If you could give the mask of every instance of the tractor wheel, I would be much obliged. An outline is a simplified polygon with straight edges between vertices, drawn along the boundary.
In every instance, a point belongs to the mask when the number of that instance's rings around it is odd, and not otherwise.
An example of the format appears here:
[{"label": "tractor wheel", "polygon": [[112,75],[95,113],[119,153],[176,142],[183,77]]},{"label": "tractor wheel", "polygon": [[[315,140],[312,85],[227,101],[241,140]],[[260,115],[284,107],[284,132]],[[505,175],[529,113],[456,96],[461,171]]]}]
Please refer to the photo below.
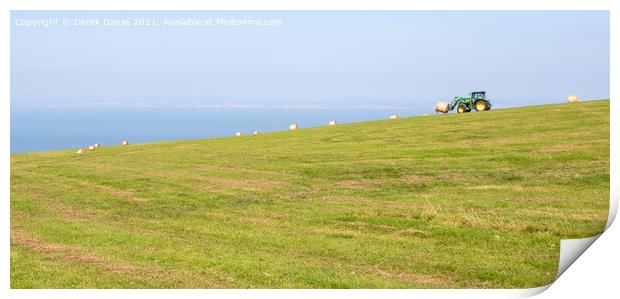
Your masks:
[{"label": "tractor wheel", "polygon": [[476,111],[481,111],[488,110],[489,107],[488,106],[487,102],[483,100],[479,100],[477,101],[476,101],[474,106],[475,106]]},{"label": "tractor wheel", "polygon": [[464,113],[469,111],[467,110],[466,106],[461,104],[461,106],[460,104],[457,108],[457,112],[460,113]]}]

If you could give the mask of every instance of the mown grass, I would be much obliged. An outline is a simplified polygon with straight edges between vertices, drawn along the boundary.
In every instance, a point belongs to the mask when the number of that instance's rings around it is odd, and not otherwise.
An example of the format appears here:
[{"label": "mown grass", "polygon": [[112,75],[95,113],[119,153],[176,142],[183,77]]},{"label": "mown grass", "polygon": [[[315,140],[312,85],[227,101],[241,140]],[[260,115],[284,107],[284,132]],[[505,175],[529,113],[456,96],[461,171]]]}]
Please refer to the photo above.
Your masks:
[{"label": "mown grass", "polygon": [[541,286],[552,281],[558,268],[560,239],[587,237],[602,231],[606,223],[609,198],[609,101],[594,101],[575,104],[537,106],[455,115],[435,115],[341,125],[249,136],[107,147],[78,156],[73,150],[13,155],[11,159],[11,288],[517,288]]}]

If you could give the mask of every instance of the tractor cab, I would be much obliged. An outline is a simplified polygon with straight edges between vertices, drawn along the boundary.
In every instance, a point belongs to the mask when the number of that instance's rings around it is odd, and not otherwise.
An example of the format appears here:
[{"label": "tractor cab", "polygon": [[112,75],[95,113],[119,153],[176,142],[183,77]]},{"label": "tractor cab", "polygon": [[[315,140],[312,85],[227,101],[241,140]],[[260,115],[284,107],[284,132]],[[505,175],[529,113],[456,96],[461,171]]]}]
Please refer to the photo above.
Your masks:
[{"label": "tractor cab", "polygon": [[477,100],[486,100],[486,91],[475,91],[470,93],[470,97],[474,103]]}]

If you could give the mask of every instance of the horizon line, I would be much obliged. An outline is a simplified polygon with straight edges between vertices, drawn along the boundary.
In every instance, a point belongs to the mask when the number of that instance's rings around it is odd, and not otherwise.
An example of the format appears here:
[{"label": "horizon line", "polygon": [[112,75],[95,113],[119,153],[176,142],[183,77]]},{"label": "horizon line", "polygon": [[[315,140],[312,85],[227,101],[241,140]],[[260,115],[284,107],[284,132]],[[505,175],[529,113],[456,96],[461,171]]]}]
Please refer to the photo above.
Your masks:
[{"label": "horizon line", "polygon": [[346,105],[314,104],[285,105],[279,104],[153,104],[139,103],[131,104],[98,102],[96,103],[77,103],[55,104],[11,104],[10,108],[60,108],[83,107],[116,107],[139,108],[213,108],[224,109],[228,108],[255,109],[269,108],[274,109],[388,109],[395,108],[406,109],[427,107],[427,105],[417,104],[419,105],[378,105],[374,104]]}]

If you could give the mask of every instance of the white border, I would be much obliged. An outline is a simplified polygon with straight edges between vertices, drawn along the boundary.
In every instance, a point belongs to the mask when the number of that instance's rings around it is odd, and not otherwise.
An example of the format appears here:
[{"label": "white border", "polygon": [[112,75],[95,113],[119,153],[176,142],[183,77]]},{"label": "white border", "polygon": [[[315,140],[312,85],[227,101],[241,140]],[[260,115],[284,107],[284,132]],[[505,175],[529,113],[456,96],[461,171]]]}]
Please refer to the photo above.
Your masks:
[{"label": "white border", "polygon": [[[618,1],[608,0],[465,0],[412,1],[405,3],[395,0],[372,1],[368,0],[351,0],[337,2],[333,0],[298,1],[274,0],[252,1],[254,0],[197,2],[188,0],[165,1],[157,0],[111,0],[103,2],[61,0],[55,1],[4,1],[0,2],[0,54],[2,66],[0,70],[0,200],[0,233],[2,237],[0,244],[0,298],[79,298],[87,296],[94,298],[147,296],[153,298],[164,298],[172,296],[195,297],[213,296],[220,297],[230,297],[249,296],[257,298],[313,298],[317,297],[332,298],[347,296],[360,298],[395,297],[452,298],[510,298],[530,296],[544,291],[546,287],[523,290],[158,290],[9,290],[9,252],[10,248],[9,201],[10,151],[9,147],[10,103],[10,55],[9,50],[10,10],[394,10],[398,9],[417,10],[611,10],[611,53],[618,53],[618,16],[620,12]],[[620,241],[620,231],[615,224],[570,268],[541,296],[557,298],[574,295],[579,290],[584,297],[594,292],[603,295],[617,293],[615,282],[620,264],[616,257]],[[618,90],[611,84],[611,144],[611,153],[618,151],[617,131],[618,106],[615,102]],[[611,155],[611,197],[612,207],[617,207],[618,196],[617,183],[617,158]],[[611,82],[617,82],[618,60],[611,54]],[[609,265],[616,266],[603,271],[596,271]],[[588,286],[597,285],[597,290],[592,290]],[[596,283],[608,280],[607,284]]]}]

